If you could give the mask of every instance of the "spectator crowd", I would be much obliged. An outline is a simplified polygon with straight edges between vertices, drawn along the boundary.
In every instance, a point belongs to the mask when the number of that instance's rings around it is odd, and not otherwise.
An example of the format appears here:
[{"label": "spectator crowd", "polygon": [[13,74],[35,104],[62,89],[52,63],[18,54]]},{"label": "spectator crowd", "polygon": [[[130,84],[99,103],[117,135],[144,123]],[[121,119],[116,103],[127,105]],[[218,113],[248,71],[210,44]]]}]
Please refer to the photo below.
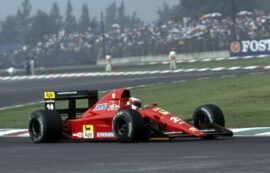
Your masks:
[{"label": "spectator crowd", "polygon": [[10,56],[14,57],[16,63],[20,62],[26,56],[35,59],[38,66],[57,66],[91,64],[95,64],[98,59],[104,59],[106,54],[110,54],[113,57],[127,57],[152,55],[167,54],[172,47],[179,53],[209,51],[227,50],[230,41],[235,40],[268,38],[270,35],[270,16],[262,11],[241,11],[233,17],[229,16],[224,16],[217,12],[206,14],[197,18],[186,17],[179,21],[170,21],[160,24],[142,24],[134,28],[124,28],[118,24],[114,24],[109,31],[104,33],[96,32],[96,29],[90,28],[86,31],[81,33],[68,33],[62,29],[57,34],[47,35],[35,45],[29,46],[25,46],[20,49],[15,50]]}]

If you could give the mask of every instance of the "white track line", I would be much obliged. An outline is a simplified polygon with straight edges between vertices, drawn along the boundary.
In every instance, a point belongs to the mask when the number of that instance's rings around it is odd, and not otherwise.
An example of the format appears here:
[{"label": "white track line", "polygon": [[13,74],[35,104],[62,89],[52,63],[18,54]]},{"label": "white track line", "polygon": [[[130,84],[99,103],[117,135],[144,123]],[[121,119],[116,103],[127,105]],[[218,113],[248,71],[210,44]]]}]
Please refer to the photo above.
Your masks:
[{"label": "white track line", "polygon": [[233,66],[235,67],[230,67],[226,69],[228,70],[238,70],[242,68],[243,67],[237,66]]},{"label": "white track line", "polygon": [[163,70],[147,71],[143,71],[123,72],[102,72],[82,73],[76,73],[64,74],[44,75],[24,76],[1,77],[0,76],[0,81],[15,80],[28,80],[41,79],[60,78],[65,78],[80,77],[99,76],[117,76],[138,75],[153,74],[157,74],[176,73],[180,73],[185,72],[183,73],[198,72],[213,71],[238,70],[240,69],[245,70],[250,70],[259,69],[270,70],[270,65],[268,66],[249,66],[243,67],[239,66],[229,67],[225,67],[205,68],[195,68],[185,69],[167,70]]},{"label": "white track line", "polygon": [[[256,127],[252,128],[237,128],[229,129],[234,132],[234,136],[244,136],[246,137],[251,136],[255,137],[256,136],[270,136],[270,127]],[[28,129],[0,129],[0,137],[29,137]],[[236,133],[239,133],[247,131],[251,131],[252,134],[252,130],[261,130],[265,129],[265,132],[260,132],[256,134],[252,135],[240,135]]]}]

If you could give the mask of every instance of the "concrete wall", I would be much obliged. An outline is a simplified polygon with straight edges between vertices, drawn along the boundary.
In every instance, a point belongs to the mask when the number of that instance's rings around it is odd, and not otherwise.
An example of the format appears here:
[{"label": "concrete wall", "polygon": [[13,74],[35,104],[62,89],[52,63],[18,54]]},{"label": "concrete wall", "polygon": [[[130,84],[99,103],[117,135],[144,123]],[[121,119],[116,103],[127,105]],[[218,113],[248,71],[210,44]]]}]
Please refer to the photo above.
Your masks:
[{"label": "concrete wall", "polygon": [[[218,51],[214,52],[204,52],[181,54],[177,54],[177,60],[193,60],[191,59],[198,60],[207,59],[224,58],[229,57],[229,51]],[[112,57],[112,64],[129,64],[136,63],[151,62],[168,61],[168,55],[160,55],[156,56],[147,56],[141,57],[143,56],[134,57],[120,58],[116,58]],[[105,59],[101,59],[97,61],[97,65],[104,65],[105,63]]]}]

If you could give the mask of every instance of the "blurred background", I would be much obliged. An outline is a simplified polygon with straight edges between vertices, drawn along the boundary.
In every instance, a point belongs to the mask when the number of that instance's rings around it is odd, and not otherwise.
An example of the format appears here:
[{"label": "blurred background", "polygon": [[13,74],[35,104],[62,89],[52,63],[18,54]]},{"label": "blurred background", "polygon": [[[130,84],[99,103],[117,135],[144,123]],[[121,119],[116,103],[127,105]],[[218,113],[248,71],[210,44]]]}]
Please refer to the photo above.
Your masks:
[{"label": "blurred background", "polygon": [[179,54],[195,54],[194,59],[201,59],[201,53],[208,53],[207,57],[219,56],[229,56],[229,46],[232,41],[239,40],[257,40],[270,38],[270,0],[264,0],[172,0],[168,1],[162,0],[142,0],[132,1],[108,0],[104,1],[90,0],[62,1],[20,0],[7,1],[1,0],[0,15],[0,69],[14,68],[23,69],[27,60],[31,59],[35,60],[35,68],[43,68],[62,67],[88,65],[96,65],[104,63],[105,55],[109,54],[115,59],[126,59],[130,62],[139,61],[138,57],[149,57],[149,60],[160,61],[157,57],[163,55],[167,56],[172,47]]}]

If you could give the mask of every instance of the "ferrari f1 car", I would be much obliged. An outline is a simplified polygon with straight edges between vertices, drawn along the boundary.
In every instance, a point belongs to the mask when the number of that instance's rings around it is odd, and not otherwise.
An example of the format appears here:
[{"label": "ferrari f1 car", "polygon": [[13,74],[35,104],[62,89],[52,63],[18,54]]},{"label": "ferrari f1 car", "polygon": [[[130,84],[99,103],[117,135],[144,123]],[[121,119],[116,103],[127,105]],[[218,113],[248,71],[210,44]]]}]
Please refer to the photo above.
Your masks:
[{"label": "ferrari f1 car", "polygon": [[[36,111],[31,114],[29,125],[29,131],[31,139],[36,143],[52,142],[56,142],[62,139],[68,139],[72,141],[102,141],[113,140],[125,143],[152,140],[168,140],[179,137],[195,137],[205,139],[213,139],[219,136],[233,136],[232,132],[224,127],[225,123],[224,116],[220,108],[214,105],[206,105],[200,106],[195,110],[191,119],[184,120],[158,107],[156,103],[151,105],[142,107],[140,102],[132,97],[128,89],[117,89],[110,92],[98,101],[98,92],[95,90],[89,91],[85,90],[75,91],[66,91],[44,92],[45,109]],[[56,101],[65,99],[68,103],[68,109],[57,109]],[[88,100],[87,108],[77,108],[77,100],[84,99]]]}]

